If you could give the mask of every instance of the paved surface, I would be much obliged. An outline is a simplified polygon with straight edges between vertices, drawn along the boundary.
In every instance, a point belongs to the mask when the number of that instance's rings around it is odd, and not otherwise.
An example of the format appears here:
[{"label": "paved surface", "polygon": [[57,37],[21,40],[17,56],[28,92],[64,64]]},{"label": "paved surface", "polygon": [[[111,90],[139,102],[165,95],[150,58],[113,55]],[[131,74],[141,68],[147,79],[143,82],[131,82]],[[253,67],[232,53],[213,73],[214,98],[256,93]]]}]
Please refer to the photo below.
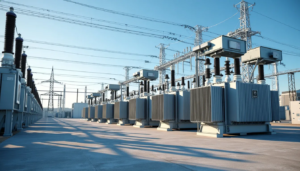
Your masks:
[{"label": "paved surface", "polygon": [[158,131],[154,128],[146,128],[140,129],[127,126],[108,125],[76,119],[56,119],[49,118],[43,119],[0,144],[0,171],[15,170],[103,170],[149,170],[153,171],[166,170],[296,170],[300,171],[300,125],[295,126],[287,124],[274,126],[274,130],[277,131],[277,135],[259,135],[237,136],[228,137],[217,139],[197,136],[195,130],[185,131],[162,132]]}]

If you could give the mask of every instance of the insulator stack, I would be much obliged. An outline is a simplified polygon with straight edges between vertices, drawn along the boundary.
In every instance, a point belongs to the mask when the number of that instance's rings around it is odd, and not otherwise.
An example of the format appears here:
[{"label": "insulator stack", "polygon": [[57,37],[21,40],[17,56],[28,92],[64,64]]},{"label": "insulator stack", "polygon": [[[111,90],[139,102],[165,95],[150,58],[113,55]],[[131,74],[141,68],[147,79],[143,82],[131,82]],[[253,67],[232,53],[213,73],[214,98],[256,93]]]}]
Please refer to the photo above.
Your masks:
[{"label": "insulator stack", "polygon": [[27,86],[30,87],[32,87],[30,85],[32,81],[31,78],[31,70],[29,67],[27,70]]},{"label": "insulator stack", "polygon": [[174,87],[175,85],[175,70],[171,70],[171,86]]},{"label": "insulator stack", "polygon": [[21,71],[23,74],[23,76],[21,77],[25,78],[26,67],[27,55],[25,53],[25,51],[24,51],[21,57]]},{"label": "insulator stack", "polygon": [[183,85],[184,87],[185,83],[185,78],[183,76],[181,79],[181,85]]},{"label": "insulator stack", "polygon": [[150,81],[147,81],[147,93],[150,93]]},{"label": "insulator stack", "polygon": [[22,51],[23,43],[23,39],[21,38],[21,34],[18,34],[20,35],[16,38],[15,42],[16,40],[15,55],[15,62],[14,60],[15,66],[18,70],[19,69],[22,67],[20,66],[21,60]]},{"label": "insulator stack", "polygon": [[258,65],[258,80],[265,80],[264,75],[264,65]]},{"label": "insulator stack", "polygon": [[216,57],[214,59],[214,71],[216,76],[219,76],[220,74],[220,58]]},{"label": "insulator stack", "polygon": [[225,61],[225,75],[230,75],[230,61]]},{"label": "insulator stack", "polygon": [[234,61],[234,74],[237,75],[241,75],[240,72],[240,59],[239,58],[235,58]]},{"label": "insulator stack", "polygon": [[6,21],[5,34],[5,38],[4,49],[3,53],[9,53],[13,54],[14,37],[15,29],[16,15],[13,11],[13,8],[11,7],[9,12],[6,13]]},{"label": "insulator stack", "polygon": [[127,86],[126,89],[127,89],[126,92],[127,93],[126,96],[129,97],[129,86]]},{"label": "insulator stack", "polygon": [[210,73],[211,75],[209,65],[211,65],[210,60],[211,59],[207,58],[205,60],[205,64],[203,65],[206,65],[205,76],[205,77],[209,79],[210,77],[211,79]]}]

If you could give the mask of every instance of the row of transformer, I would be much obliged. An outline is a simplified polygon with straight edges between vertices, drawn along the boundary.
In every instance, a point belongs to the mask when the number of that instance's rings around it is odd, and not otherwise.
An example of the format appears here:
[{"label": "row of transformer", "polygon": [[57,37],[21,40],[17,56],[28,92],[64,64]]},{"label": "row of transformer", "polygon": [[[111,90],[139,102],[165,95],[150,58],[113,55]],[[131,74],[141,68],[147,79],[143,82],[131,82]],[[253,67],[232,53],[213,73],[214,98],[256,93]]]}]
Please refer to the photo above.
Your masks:
[{"label": "row of transformer", "polygon": [[16,19],[17,17],[12,8],[10,8],[10,11],[6,13],[6,17],[5,38],[3,55],[2,57],[0,71],[0,129],[4,128],[4,136],[13,136],[13,130],[19,130],[30,125],[42,117],[43,110],[42,106],[37,89],[33,80],[33,76],[29,67],[27,70],[27,80],[25,80],[26,64],[27,56],[24,51],[22,55],[23,41],[20,34],[15,40],[16,44],[15,53],[13,53],[14,40],[15,26]]},{"label": "row of transformer", "polygon": [[[144,83],[138,96],[132,96],[130,99],[128,88],[125,98],[116,99],[116,91],[122,88],[122,83],[119,85],[108,85],[105,89],[87,97],[91,99],[98,97],[102,94],[104,99],[104,91],[111,91],[112,96],[110,101],[103,101],[97,105],[95,104],[83,109],[82,113],[82,117],[95,121],[110,123],[118,123],[118,125],[130,124],[134,124],[134,127],[158,126],[157,130],[166,130],[190,128],[197,128],[197,134],[200,135],[216,137],[223,137],[223,134],[238,134],[245,135],[249,133],[256,133],[261,132],[274,134],[270,122],[279,120],[279,97],[277,91],[271,91],[269,85],[265,84],[264,73],[264,65],[280,61],[282,60],[282,51],[265,47],[258,47],[246,52],[246,43],[245,41],[225,36],[221,36],[198,46],[194,47],[193,50],[197,56],[206,56],[205,63],[206,69],[204,78],[206,86],[198,87],[199,82],[195,81],[192,89],[185,89],[185,82],[183,77],[181,86],[175,87],[175,73],[174,66],[171,67],[171,87],[168,81],[158,89],[156,93],[149,91],[149,81],[157,79],[158,71],[150,70],[143,70],[133,75],[138,80],[143,80]],[[258,68],[258,83],[245,83],[241,82],[240,67],[241,62],[249,65],[253,65]],[[225,73],[226,77],[224,82],[220,73],[220,57],[234,58],[234,80],[229,80],[229,60],[225,60]],[[214,59],[214,74],[213,82],[210,82],[211,75],[210,68],[210,56]],[[199,73],[195,73],[196,80]],[[250,80],[254,73],[251,73]]]}]

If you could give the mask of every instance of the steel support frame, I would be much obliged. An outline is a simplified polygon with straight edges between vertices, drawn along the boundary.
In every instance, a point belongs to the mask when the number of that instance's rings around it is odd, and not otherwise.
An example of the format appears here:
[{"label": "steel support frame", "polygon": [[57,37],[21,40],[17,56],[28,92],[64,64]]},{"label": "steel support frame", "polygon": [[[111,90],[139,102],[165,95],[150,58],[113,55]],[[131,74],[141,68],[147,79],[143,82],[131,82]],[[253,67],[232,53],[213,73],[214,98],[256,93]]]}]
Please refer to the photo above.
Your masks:
[{"label": "steel support frame", "polygon": [[297,99],[297,95],[296,91],[295,82],[294,73],[290,72],[292,73],[288,73],[288,81],[289,97],[290,101],[296,101]]}]

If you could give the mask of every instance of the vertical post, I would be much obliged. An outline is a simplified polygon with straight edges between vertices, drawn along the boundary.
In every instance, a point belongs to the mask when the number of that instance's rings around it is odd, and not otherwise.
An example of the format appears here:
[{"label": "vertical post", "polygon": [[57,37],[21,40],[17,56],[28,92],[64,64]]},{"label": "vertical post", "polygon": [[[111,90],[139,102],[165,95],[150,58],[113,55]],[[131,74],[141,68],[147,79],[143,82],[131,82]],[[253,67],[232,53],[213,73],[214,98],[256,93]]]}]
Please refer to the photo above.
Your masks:
[{"label": "vertical post", "polygon": [[196,64],[195,69],[195,73],[196,77],[195,75],[196,79],[196,83],[194,88],[198,87],[199,83],[199,79],[198,74],[199,76],[198,69],[199,65],[198,60],[199,52],[198,52],[195,57],[195,66]]},{"label": "vertical post", "polygon": [[87,86],[85,86],[85,91],[84,95],[85,103],[87,103],[86,100],[87,90]]},{"label": "vertical post", "polygon": [[78,103],[78,88],[77,90],[77,94],[76,103]]},{"label": "vertical post", "polygon": [[120,101],[123,101],[123,95],[122,91],[123,93],[122,85],[121,83],[120,87],[121,93],[120,91],[121,94]]},{"label": "vertical post", "polygon": [[65,107],[66,93],[66,86],[64,83],[64,87],[63,98],[63,109],[62,110],[64,114],[65,112]]}]

